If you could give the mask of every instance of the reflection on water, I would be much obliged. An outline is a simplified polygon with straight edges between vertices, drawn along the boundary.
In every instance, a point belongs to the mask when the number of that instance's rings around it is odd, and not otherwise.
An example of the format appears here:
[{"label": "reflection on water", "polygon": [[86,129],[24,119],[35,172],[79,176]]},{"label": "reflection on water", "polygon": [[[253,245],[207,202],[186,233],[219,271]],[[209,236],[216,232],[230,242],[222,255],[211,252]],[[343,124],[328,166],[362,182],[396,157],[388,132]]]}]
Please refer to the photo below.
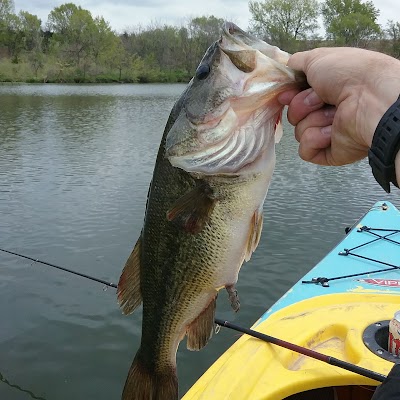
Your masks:
[{"label": "reflection on water", "polygon": [[[159,143],[170,109],[185,86],[178,85],[0,85],[0,247],[66,267],[115,283],[141,229],[147,192]],[[141,312],[125,318],[117,307],[114,288],[103,291],[100,284],[5,254],[0,254],[0,311],[3,323],[0,329],[0,366],[9,381],[29,390],[25,393],[9,385],[0,385],[0,399],[29,399],[29,391],[45,398],[61,400],[76,398],[115,399],[119,397],[128,369],[139,344]],[[350,225],[377,200],[387,199],[398,204],[398,194],[386,195],[375,182],[365,161],[348,167],[323,168],[300,161],[290,126],[286,126],[286,134],[279,145],[277,167],[265,206],[264,231],[259,247],[249,263],[243,266],[238,285],[242,308],[234,317],[225,294],[220,294],[217,316],[248,326],[313,265],[342,237],[345,226]],[[199,375],[238,337],[236,333],[223,329],[203,351],[192,353],[181,347],[178,353],[178,369],[183,394]]]}]

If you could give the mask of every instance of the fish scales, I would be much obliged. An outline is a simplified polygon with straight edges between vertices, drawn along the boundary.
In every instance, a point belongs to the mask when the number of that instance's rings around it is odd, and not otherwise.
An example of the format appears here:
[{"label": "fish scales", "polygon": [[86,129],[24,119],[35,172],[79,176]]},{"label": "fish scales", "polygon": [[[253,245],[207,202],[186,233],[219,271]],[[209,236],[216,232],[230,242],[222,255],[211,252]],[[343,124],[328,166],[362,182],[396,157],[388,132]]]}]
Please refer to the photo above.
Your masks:
[{"label": "fish scales", "polygon": [[134,359],[126,381],[122,396],[122,400],[176,400],[178,396],[178,384],[176,370],[176,352],[180,341],[187,335],[187,347],[192,350],[198,350],[205,346],[212,334],[216,299],[219,289],[226,287],[233,310],[239,310],[239,301],[235,287],[241,265],[249,259],[259,242],[262,226],[262,208],[275,164],[275,142],[277,138],[282,109],[275,97],[285,89],[299,87],[298,76],[283,64],[289,55],[246,34],[233,24],[226,23],[220,40],[209,48],[199,66],[195,76],[172,110],[162,138],[148,195],[144,224],[140,237],[125,266],[118,285],[118,298],[124,313],[130,313],[143,302],[142,336],[140,347]]}]

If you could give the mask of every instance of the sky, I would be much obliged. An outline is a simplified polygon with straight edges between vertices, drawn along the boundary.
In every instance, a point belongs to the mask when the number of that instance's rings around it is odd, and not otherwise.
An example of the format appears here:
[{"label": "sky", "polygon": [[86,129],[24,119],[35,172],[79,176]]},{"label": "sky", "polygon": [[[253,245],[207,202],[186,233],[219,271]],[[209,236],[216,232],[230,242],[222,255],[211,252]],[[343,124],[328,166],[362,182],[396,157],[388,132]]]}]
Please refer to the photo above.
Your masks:
[{"label": "sky", "polygon": [[[50,11],[59,5],[70,2],[90,11],[94,17],[101,16],[110,23],[111,27],[118,32],[131,29],[138,26],[146,27],[153,23],[161,24],[184,25],[189,18],[206,15],[210,15],[234,22],[243,29],[247,29],[251,17],[248,7],[248,0],[111,0],[14,0],[16,13],[23,10],[38,16],[44,25]],[[381,11],[378,21],[381,25],[386,25],[388,19],[400,22],[400,13],[399,0],[373,0],[375,7]]]}]

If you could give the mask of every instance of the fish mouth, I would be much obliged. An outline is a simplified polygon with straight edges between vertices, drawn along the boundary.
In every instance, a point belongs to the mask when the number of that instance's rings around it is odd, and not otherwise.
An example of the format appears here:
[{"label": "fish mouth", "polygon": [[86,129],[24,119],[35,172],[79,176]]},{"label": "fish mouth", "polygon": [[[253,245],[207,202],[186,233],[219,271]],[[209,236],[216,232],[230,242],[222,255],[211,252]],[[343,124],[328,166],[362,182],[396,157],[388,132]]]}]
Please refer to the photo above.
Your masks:
[{"label": "fish mouth", "polygon": [[[243,53],[253,51],[251,44],[258,41],[258,40],[245,32],[232,22],[224,22],[220,40],[216,43],[216,47],[221,51],[223,57],[231,63],[243,74],[253,71],[255,67],[255,63],[251,66],[239,62],[237,54],[238,52],[243,58]],[[246,89],[246,87],[238,83],[236,96],[231,96],[209,113],[197,115],[190,112],[185,106],[185,113],[192,126],[195,126],[197,129],[202,130],[213,128],[217,126],[224,117],[231,106],[232,100],[234,101],[243,96]],[[239,78],[243,83],[247,80],[244,76]]]},{"label": "fish mouth", "polygon": [[180,168],[190,173],[205,175],[235,175],[245,167],[253,163],[263,154],[273,137],[274,127],[269,122],[269,111],[266,107],[253,113],[247,122],[242,125],[238,123],[238,116],[231,106],[226,112],[223,119],[218,120],[215,129],[206,129],[198,133],[197,138],[199,145],[198,149],[180,154],[173,151],[167,151],[167,156],[172,166]]},{"label": "fish mouth", "polygon": [[200,116],[198,116],[192,113],[185,107],[185,113],[188,120],[192,127],[200,131],[217,127],[226,114],[230,107],[230,101],[228,100],[223,103],[217,108],[211,112]]},{"label": "fish mouth", "polygon": [[222,27],[222,33],[220,43],[224,43],[224,39],[236,44],[236,45],[243,46],[243,45],[251,46],[251,43],[258,40],[254,37],[241,29],[235,24],[232,22],[225,22]]},{"label": "fish mouth", "polygon": [[[173,166],[191,173],[210,175],[237,173],[256,160],[275,142],[275,128],[283,107],[277,100],[279,93],[288,89],[298,87],[294,71],[286,66],[289,54],[256,38],[242,30],[234,23],[226,22],[223,26],[220,40],[209,49],[201,63],[211,66],[210,78],[195,79],[188,100],[167,136],[165,148],[165,155]],[[201,106],[204,98],[205,106]]]}]

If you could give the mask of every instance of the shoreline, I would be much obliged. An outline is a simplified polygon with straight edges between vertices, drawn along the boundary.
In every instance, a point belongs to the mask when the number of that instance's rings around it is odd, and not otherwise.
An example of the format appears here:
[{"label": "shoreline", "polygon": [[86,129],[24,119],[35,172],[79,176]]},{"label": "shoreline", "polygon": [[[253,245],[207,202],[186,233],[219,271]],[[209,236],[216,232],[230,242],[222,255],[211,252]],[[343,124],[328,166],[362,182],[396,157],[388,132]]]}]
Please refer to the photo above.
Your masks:
[{"label": "shoreline", "polygon": [[172,81],[164,82],[166,81],[138,82],[131,82],[125,81],[121,82],[115,81],[103,81],[95,82],[91,81],[85,82],[72,82],[64,81],[66,82],[58,81],[51,82],[47,81],[45,82],[37,81],[33,82],[29,81],[0,81],[0,85],[103,85],[101,84],[108,85],[147,85],[158,84],[156,85],[165,84],[188,84],[190,80],[186,81]]}]

